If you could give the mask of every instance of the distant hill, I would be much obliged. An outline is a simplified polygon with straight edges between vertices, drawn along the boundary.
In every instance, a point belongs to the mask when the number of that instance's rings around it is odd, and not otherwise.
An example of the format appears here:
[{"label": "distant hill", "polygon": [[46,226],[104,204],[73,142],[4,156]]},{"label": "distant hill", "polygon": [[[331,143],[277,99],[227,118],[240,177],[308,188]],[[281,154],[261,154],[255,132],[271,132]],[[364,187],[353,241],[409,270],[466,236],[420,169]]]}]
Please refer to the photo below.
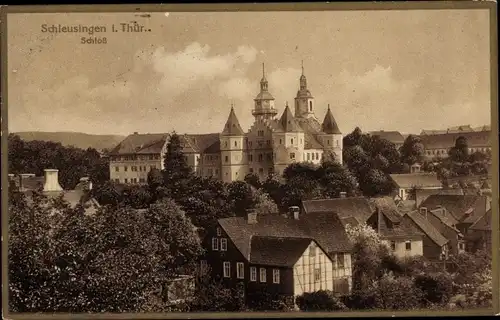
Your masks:
[{"label": "distant hill", "polygon": [[96,135],[74,132],[13,132],[22,139],[26,141],[38,140],[58,142],[65,146],[74,146],[79,148],[86,149],[90,147],[99,150],[107,149],[109,150],[113,148],[125,138],[125,136],[117,135]]}]

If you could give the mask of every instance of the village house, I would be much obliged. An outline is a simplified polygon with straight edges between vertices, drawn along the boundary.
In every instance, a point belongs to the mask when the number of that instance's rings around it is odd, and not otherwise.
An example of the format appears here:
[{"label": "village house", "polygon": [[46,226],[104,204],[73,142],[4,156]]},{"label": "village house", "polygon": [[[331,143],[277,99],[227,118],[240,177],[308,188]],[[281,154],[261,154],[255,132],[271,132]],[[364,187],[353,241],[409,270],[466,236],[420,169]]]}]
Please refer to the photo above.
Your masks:
[{"label": "village house", "polygon": [[203,242],[207,252],[201,263],[201,270],[208,270],[213,278],[222,280],[227,287],[235,287],[239,284],[243,286],[247,299],[264,290],[270,293],[291,299],[306,292],[312,292],[320,290],[331,290],[339,294],[348,294],[352,285],[351,246],[338,215],[325,212],[301,214],[299,207],[291,207],[289,213],[285,215],[259,216],[254,212],[249,212],[246,217],[236,217],[220,219],[216,227],[208,230]]},{"label": "village house", "polygon": [[54,199],[62,195],[62,199],[69,203],[71,207],[75,208],[78,205],[82,205],[85,209],[86,213],[95,213],[101,205],[93,198],[89,196],[89,193],[92,188],[92,183],[88,177],[82,177],[74,190],[63,190],[59,182],[58,173],[58,169],[44,169],[44,176],[38,177],[33,174],[18,174],[20,175],[9,174],[9,179],[11,186],[15,188],[17,191],[22,192],[27,195],[29,199],[33,191],[42,191],[42,194],[50,198]]},{"label": "village house", "polygon": [[422,202],[419,207],[420,213],[426,215],[429,220],[450,242],[450,249],[452,254],[456,254],[466,249],[464,237],[468,232],[468,228],[485,215],[487,211],[491,208],[491,204],[488,198],[483,195],[444,195],[432,195]]},{"label": "village house", "polygon": [[442,183],[438,179],[436,174],[432,173],[411,173],[407,174],[391,174],[390,177],[394,182],[396,186],[394,194],[394,197],[403,200],[415,200],[415,191],[419,189],[429,190],[432,189],[442,189]]},{"label": "village house", "polygon": [[424,254],[423,249],[423,242],[424,234],[411,224],[404,220],[398,212],[387,207],[385,208],[376,207],[375,211],[368,219],[366,223],[378,233],[382,239],[389,242],[391,249],[397,257],[402,258],[421,256]]},{"label": "village house", "polygon": [[466,236],[465,235],[467,251],[474,252],[478,250],[484,250],[490,252],[492,251],[492,209],[490,208],[486,213],[473,224],[468,228]]},{"label": "village house", "polygon": [[[304,71],[299,79],[299,87],[292,106],[286,105],[278,118],[279,111],[275,106],[275,99],[270,91],[268,80],[263,69],[263,74],[260,84],[260,91],[253,100],[254,108],[247,111],[255,117],[253,124],[246,133],[241,126],[232,105],[227,120],[221,132],[205,134],[185,134],[180,136],[187,162],[198,176],[215,178],[227,182],[243,180],[248,173],[253,173],[264,179],[271,173],[281,174],[290,163],[305,162],[320,164],[322,159],[326,156],[342,164],[343,136],[329,106],[322,120],[315,115],[316,103],[308,87]],[[167,145],[171,134],[140,134],[136,132],[127,137],[110,152],[110,179],[115,182],[126,184],[146,184],[148,172],[153,168],[162,169]]]},{"label": "village house", "polygon": [[449,250],[449,240],[441,234],[439,230],[432,225],[427,218],[415,210],[415,211],[408,212],[404,215],[402,219],[407,223],[414,226],[416,228],[421,231],[424,235],[422,245],[423,243],[423,256],[428,259],[432,261],[447,259]]}]

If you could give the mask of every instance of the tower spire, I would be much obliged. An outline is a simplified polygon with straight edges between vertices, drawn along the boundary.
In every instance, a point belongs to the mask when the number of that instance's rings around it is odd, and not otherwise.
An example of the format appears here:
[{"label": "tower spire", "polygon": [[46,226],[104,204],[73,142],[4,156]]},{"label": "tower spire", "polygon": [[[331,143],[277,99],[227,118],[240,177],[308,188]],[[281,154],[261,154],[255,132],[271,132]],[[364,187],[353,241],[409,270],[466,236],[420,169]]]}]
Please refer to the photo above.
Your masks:
[{"label": "tower spire", "polygon": [[303,60],[301,60],[301,65],[302,75],[304,75],[304,67]]},{"label": "tower spire", "polygon": [[265,65],[263,61],[262,66],[262,73],[264,79],[265,77]]}]

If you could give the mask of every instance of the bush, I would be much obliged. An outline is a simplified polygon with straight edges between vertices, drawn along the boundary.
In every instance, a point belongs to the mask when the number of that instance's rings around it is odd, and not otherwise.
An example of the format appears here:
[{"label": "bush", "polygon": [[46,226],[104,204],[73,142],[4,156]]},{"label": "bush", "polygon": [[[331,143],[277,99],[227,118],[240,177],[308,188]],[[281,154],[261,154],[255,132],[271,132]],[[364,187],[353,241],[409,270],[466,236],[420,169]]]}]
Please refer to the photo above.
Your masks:
[{"label": "bush", "polygon": [[357,291],[353,291],[351,295],[346,295],[341,297],[341,301],[348,309],[355,310],[361,310],[376,309],[376,298],[374,290],[365,290],[363,291],[359,290]]},{"label": "bush", "polygon": [[322,290],[310,293],[305,293],[301,295],[296,298],[296,302],[301,311],[333,311],[346,310],[347,308],[343,302],[338,298],[334,294],[332,291]]},{"label": "bush", "polygon": [[395,277],[391,274],[386,274],[379,281],[374,283],[374,290],[376,294],[375,298],[376,302],[376,309],[393,310],[412,310],[420,307],[420,303],[422,296],[422,291],[415,287],[413,279],[409,277]]},{"label": "bush", "polygon": [[415,286],[422,291],[423,296],[422,297],[425,305],[432,304],[442,304],[448,302],[452,294],[453,290],[453,281],[452,277],[448,274],[440,272],[442,273],[433,273],[426,275],[425,274],[419,275],[415,278]]}]

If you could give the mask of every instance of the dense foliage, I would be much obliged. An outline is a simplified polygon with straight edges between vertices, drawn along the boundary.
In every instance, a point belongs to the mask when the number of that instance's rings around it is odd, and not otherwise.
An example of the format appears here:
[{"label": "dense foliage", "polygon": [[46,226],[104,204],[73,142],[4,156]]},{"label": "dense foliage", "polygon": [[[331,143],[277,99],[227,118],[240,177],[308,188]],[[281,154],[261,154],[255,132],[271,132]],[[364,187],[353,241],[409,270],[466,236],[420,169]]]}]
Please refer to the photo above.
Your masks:
[{"label": "dense foliage", "polygon": [[14,134],[10,134],[8,138],[8,172],[14,174],[31,173],[41,177],[44,173],[44,169],[59,169],[59,179],[61,186],[65,189],[73,189],[82,177],[89,177],[96,186],[109,180],[109,163],[107,159],[102,157],[97,150],[90,148],[85,150],[73,147],[65,147],[58,143],[47,141],[24,141]]},{"label": "dense foliage", "polygon": [[202,247],[194,227],[181,209],[172,200],[164,199],[146,210],[138,210],[127,207],[105,207],[93,215],[86,214],[81,206],[73,209],[62,198],[50,199],[36,192],[29,200],[22,194],[12,194],[9,198],[9,280],[10,294],[9,298],[11,311],[19,312],[130,312],[156,310],[166,310],[165,301],[158,298],[163,286],[180,273],[187,272],[193,268]]}]

